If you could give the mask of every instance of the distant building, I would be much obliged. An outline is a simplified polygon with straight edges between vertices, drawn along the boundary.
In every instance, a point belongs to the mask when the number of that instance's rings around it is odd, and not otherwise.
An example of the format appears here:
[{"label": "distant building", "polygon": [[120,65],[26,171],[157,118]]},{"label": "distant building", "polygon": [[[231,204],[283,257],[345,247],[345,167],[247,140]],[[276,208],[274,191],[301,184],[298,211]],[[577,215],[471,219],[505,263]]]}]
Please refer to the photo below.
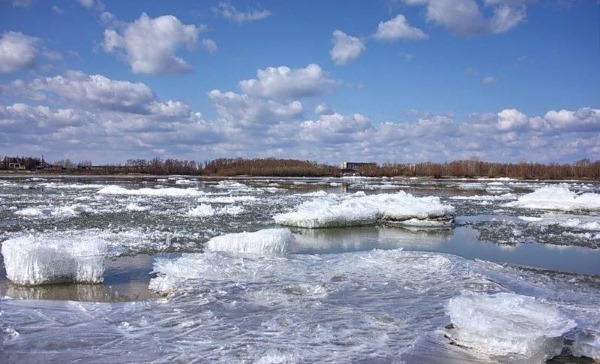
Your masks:
[{"label": "distant building", "polygon": [[355,171],[359,168],[364,167],[376,167],[377,165],[376,163],[370,162],[366,163],[362,162],[342,162],[339,167],[343,170],[354,171]]},{"label": "distant building", "polygon": [[14,170],[24,170],[26,169],[25,165],[24,165],[20,163],[9,163],[9,169]]}]

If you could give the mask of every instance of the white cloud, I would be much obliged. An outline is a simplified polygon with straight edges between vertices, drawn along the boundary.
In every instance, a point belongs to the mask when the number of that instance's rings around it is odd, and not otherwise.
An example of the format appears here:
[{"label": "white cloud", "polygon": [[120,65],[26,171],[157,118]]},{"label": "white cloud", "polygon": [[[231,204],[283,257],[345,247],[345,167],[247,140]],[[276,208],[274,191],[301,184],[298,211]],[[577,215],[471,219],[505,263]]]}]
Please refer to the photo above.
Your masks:
[{"label": "white cloud", "polygon": [[399,55],[407,62],[409,62],[413,60],[414,58],[414,54],[410,53],[403,52]]},{"label": "white cloud", "polygon": [[496,77],[492,76],[487,76],[482,79],[482,83],[485,85],[490,85],[496,83],[498,81]]},{"label": "white cloud", "polygon": [[[476,0],[404,0],[407,4],[414,5],[427,5],[427,20],[441,25],[447,28],[454,33],[462,35],[471,35],[491,33],[495,34],[505,32],[511,30],[523,21],[526,16],[527,5],[536,1],[534,0],[484,0],[482,8]],[[491,16],[483,14],[482,9],[486,10],[491,9],[493,13]]]},{"label": "white cloud", "polygon": [[26,135],[52,132],[63,127],[71,126],[80,124],[85,118],[85,114],[71,109],[52,109],[46,106],[39,106],[33,107],[20,102],[9,106],[0,106],[0,126],[2,126],[3,133],[12,134],[24,134]]},{"label": "white cloud", "polygon": [[499,130],[507,131],[518,130],[522,129],[528,126],[528,120],[526,115],[519,111],[515,109],[505,109],[498,113],[498,119],[497,126]]},{"label": "white cloud", "polygon": [[58,76],[35,79],[29,83],[29,89],[37,94],[42,93],[52,94],[61,97],[69,102],[81,107],[88,107],[110,110],[116,110],[137,113],[145,113],[151,102],[155,101],[156,97],[150,88],[142,83],[134,83],[126,81],[111,80],[101,75],[86,75],[81,72],[69,72],[64,76]]},{"label": "white cloud", "polygon": [[208,93],[209,98],[219,114],[220,119],[232,127],[246,127],[253,128],[288,120],[293,120],[298,118],[304,113],[304,107],[299,101],[283,102],[278,102],[250,96],[246,94],[239,94],[232,92],[222,92],[219,90],[213,90]]},{"label": "white cloud", "polygon": [[92,8],[94,5],[94,0],[78,0],[81,5],[87,8]]},{"label": "white cloud", "polygon": [[196,45],[200,31],[195,25],[184,25],[175,16],[165,15],[152,19],[144,12],[136,21],[126,24],[121,32],[114,29],[105,29],[103,48],[108,53],[121,52],[134,73],[161,74],[183,73],[191,70],[192,66],[174,53],[184,45],[190,50]]},{"label": "white cloud", "polygon": [[19,32],[11,32],[13,31],[4,33],[0,39],[0,73],[5,73],[30,69],[35,66],[39,56],[39,52],[38,48],[39,42],[38,38],[32,37]]},{"label": "white cloud", "polygon": [[[35,155],[44,154],[50,159],[61,159],[71,155],[74,160],[90,159],[97,163],[108,163],[121,162],[130,158],[151,158],[155,156],[186,158],[196,158],[199,151],[211,150],[216,143],[220,143],[223,139],[217,126],[203,119],[202,114],[192,111],[186,104],[176,101],[161,102],[157,100],[151,103],[146,114],[136,114],[117,110],[95,109],[71,109],[53,108],[46,106],[35,106],[19,103],[8,106],[0,105],[0,144],[6,153],[15,155],[30,154]],[[10,140],[10,144],[4,146],[5,140]]]},{"label": "white cloud", "polygon": [[314,112],[319,115],[329,115],[334,113],[334,110],[324,103],[318,103],[315,107]]},{"label": "white cloud", "polygon": [[564,110],[557,111],[553,110],[546,113],[544,117],[546,123],[544,125],[553,130],[568,131],[591,132],[600,133],[600,109],[582,108],[576,111]]},{"label": "white cloud", "polygon": [[271,67],[257,70],[257,79],[244,80],[240,82],[240,89],[247,94],[254,96],[277,99],[296,99],[307,97],[322,95],[332,91],[336,87],[337,82],[331,79],[323,69],[318,64],[310,64],[304,68],[292,69],[286,66],[276,67]]},{"label": "white cloud", "polygon": [[[62,76],[12,81],[0,91],[15,98],[33,96],[31,103],[17,102],[0,106],[0,149],[7,155],[44,155],[50,160],[69,158],[76,160],[90,159],[96,163],[121,162],[130,158],[169,157],[206,160],[221,157],[284,157],[308,159],[335,163],[348,159],[396,162],[444,161],[477,157],[484,160],[512,162],[522,160],[546,162],[571,162],[583,158],[600,159],[600,109],[551,110],[542,115],[530,116],[512,107],[494,113],[474,114],[465,120],[457,120],[451,115],[427,115],[423,113],[411,113],[403,116],[406,120],[377,122],[360,113],[338,113],[326,104],[316,102],[314,110],[317,116],[305,118],[306,107],[297,99],[270,97],[271,83],[296,85],[294,78],[288,74],[284,77],[277,72],[258,77],[250,88],[254,93],[212,91],[207,94],[218,116],[211,121],[182,101],[161,99],[145,84],[114,80],[101,75],[89,75],[78,72],[69,72]],[[306,88],[283,88],[290,95],[306,97]]]},{"label": "white cloud", "polygon": [[208,52],[212,54],[216,52],[218,48],[216,43],[214,40],[210,39],[203,39],[202,42],[203,46],[207,49]]},{"label": "white cloud", "polygon": [[29,7],[37,0],[13,0],[12,2],[12,6],[15,7],[25,7],[23,8]]},{"label": "white cloud", "polygon": [[301,123],[300,128],[299,136],[302,140],[312,142],[345,143],[357,139],[362,133],[371,128],[371,122],[366,116],[357,113],[352,115],[347,116],[337,113],[320,115],[319,120],[308,120]]},{"label": "white cloud", "polygon": [[223,1],[219,3],[218,7],[214,8],[215,13],[232,22],[239,24],[261,20],[266,18],[272,15],[271,11],[265,10],[252,10],[245,12],[240,11],[235,8],[232,4],[226,1]]},{"label": "white cloud", "polygon": [[376,32],[373,36],[379,40],[389,40],[391,41],[400,39],[421,40],[426,39],[429,37],[420,29],[409,25],[404,15],[400,14],[395,17],[385,22],[380,22]]},{"label": "white cloud", "polygon": [[343,65],[352,61],[359,57],[366,48],[365,44],[358,38],[350,36],[339,30],[335,30],[333,33],[333,40],[332,38],[333,47],[330,52],[331,59],[337,64]]}]

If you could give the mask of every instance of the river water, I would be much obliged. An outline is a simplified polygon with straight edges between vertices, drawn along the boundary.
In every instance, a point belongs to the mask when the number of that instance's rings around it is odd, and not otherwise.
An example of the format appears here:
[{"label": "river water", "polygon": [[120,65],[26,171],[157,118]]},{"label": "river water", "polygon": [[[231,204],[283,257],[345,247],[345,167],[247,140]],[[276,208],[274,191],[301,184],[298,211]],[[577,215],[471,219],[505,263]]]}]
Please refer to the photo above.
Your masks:
[{"label": "river water", "polygon": [[[541,362],[560,354],[600,359],[600,202],[600,183],[569,181],[558,183],[509,180],[453,180],[346,178],[250,178],[224,179],[179,177],[34,176],[0,177],[0,244],[4,245],[0,271],[3,362],[89,361],[103,362]],[[74,250],[100,243],[103,250],[93,258],[104,266],[97,283],[77,282],[24,285],[6,278],[28,277],[27,262],[35,261],[39,280],[51,276]],[[247,253],[237,247],[240,232],[273,234],[272,243],[287,248],[285,254]],[[371,212],[377,217],[395,206],[375,205],[375,195],[422,213],[410,224],[368,220]],[[427,224],[438,209],[452,210],[453,223],[439,227]],[[230,244],[229,251],[207,251],[206,242],[216,237]],[[304,217],[336,226],[325,228],[301,228]],[[275,217],[283,214],[297,220],[289,226],[277,225]],[[18,255],[24,264],[6,258]]]}]

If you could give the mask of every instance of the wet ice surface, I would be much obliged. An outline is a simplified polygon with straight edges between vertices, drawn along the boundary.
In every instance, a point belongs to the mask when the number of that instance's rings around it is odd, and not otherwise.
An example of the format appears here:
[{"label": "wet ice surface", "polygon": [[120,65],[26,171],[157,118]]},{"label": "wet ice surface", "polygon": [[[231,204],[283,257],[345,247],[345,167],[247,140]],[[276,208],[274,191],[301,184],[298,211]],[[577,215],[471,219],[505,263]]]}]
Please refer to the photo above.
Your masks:
[{"label": "wet ice surface", "polygon": [[[0,261],[1,314],[3,347],[0,362],[60,361],[79,360],[89,362],[190,361],[307,362],[324,361],[441,362],[539,362],[561,352],[600,359],[600,212],[594,204],[600,191],[598,183],[569,182],[558,184],[511,180],[331,179],[288,179],[264,178],[229,180],[174,177],[161,178],[88,178],[0,179],[0,242],[31,241],[63,242],[61,260],[80,242],[101,240],[105,242],[103,284],[16,285],[3,278],[13,263]],[[376,222],[370,226],[321,229],[281,228],[273,217],[295,212],[307,205],[325,206],[339,222],[353,210],[336,209],[342,202],[367,209],[377,200],[401,203],[397,196],[410,193],[412,205],[425,203],[420,220],[450,206],[455,220],[451,228],[393,227]],[[535,320],[534,311],[554,320]],[[505,338],[520,337],[518,344]]]}]

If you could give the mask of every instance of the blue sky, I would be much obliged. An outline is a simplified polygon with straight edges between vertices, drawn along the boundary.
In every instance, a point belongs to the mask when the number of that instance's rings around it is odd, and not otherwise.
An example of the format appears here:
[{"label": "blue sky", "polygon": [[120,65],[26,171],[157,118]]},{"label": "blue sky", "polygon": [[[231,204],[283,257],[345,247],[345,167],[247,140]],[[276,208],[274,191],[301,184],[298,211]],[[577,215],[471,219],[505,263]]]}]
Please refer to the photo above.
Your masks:
[{"label": "blue sky", "polygon": [[464,0],[198,1],[0,0],[0,155],[44,155],[47,160],[91,160],[95,163],[122,163],[131,158],[176,158],[202,161],[222,157],[288,157],[336,164],[345,160],[388,162],[445,161],[470,158],[492,161],[572,162],[584,158],[600,160],[600,3],[596,0]]}]

